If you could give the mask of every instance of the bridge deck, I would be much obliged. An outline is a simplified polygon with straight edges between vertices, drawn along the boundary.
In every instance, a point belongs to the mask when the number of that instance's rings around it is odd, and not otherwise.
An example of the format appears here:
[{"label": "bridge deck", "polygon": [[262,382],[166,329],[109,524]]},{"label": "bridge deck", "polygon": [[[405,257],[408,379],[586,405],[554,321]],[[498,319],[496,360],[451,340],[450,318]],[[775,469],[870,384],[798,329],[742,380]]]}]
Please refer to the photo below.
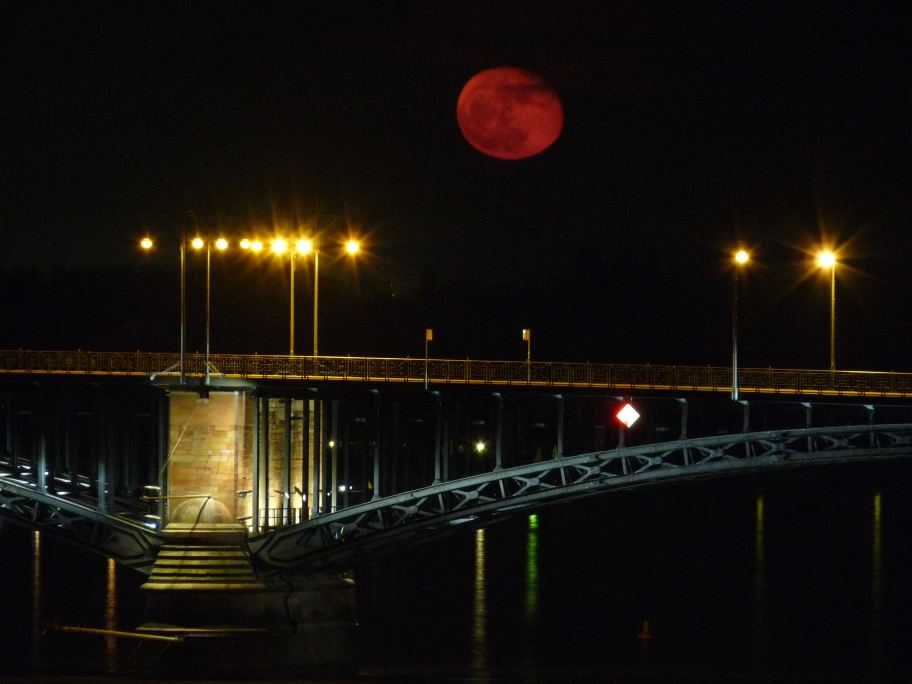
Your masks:
[{"label": "bridge deck", "polygon": [[[368,384],[424,384],[436,388],[447,386],[503,386],[557,389],[608,389],[731,393],[733,372],[730,367],[511,361],[247,355],[218,355],[209,356],[210,368],[209,381],[216,387],[225,380],[272,381],[327,381]],[[0,350],[0,376],[74,376],[145,377],[162,382],[180,380],[180,355],[176,353],[7,350]],[[865,371],[835,371],[806,369],[738,368],[738,382],[740,394],[755,394],[903,398],[912,397],[912,373]],[[197,382],[206,378],[204,356],[200,354],[185,355],[185,378]]]}]

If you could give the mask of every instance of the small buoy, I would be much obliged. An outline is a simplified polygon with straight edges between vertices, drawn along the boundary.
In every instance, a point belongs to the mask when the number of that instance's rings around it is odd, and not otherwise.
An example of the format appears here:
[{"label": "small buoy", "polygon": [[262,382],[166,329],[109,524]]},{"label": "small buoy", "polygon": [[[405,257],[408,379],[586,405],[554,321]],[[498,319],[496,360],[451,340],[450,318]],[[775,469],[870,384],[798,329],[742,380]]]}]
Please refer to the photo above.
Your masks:
[{"label": "small buoy", "polygon": [[641,631],[638,635],[637,638],[641,640],[651,640],[652,638],[649,629],[649,621],[644,619]]}]

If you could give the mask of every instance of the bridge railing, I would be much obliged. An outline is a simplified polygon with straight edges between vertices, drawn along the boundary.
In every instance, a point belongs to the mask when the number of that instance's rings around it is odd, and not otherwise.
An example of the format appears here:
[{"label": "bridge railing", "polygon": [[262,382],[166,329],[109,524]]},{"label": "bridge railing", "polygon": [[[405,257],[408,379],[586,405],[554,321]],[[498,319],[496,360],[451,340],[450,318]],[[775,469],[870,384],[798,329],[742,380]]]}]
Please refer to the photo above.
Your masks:
[{"label": "bridge railing", "polygon": [[[401,383],[428,383],[432,385],[498,385],[564,388],[637,389],[688,391],[729,392],[732,384],[731,367],[545,362],[393,358],[215,354],[210,356],[210,376],[253,379],[320,380]],[[7,350],[0,350],[0,375],[42,375],[178,376],[180,372],[178,353]],[[740,393],[760,393],[898,397],[912,397],[912,373],[813,370],[809,369],[740,368],[738,374]],[[186,377],[199,378],[205,374],[205,356],[194,352],[185,356]]]}]

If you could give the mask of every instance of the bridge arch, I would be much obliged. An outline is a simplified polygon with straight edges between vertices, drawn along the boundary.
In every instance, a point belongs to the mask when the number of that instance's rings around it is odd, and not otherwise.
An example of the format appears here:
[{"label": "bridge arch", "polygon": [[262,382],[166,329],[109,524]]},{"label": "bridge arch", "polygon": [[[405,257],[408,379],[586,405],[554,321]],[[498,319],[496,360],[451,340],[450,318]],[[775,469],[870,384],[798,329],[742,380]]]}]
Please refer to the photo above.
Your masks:
[{"label": "bridge arch", "polygon": [[253,559],[260,575],[311,573],[348,566],[360,557],[451,533],[462,527],[483,525],[512,512],[536,508],[551,503],[666,482],[805,465],[912,457],[912,423],[763,431],[666,442],[577,455],[495,471],[388,496],[249,539]]}]

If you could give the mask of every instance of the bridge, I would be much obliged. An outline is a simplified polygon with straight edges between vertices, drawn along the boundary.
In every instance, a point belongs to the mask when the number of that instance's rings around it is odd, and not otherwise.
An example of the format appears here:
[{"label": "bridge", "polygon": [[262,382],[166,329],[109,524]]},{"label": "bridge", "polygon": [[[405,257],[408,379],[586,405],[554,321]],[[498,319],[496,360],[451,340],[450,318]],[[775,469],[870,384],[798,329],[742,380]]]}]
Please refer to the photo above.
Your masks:
[{"label": "bridge", "polygon": [[[185,380],[204,385],[229,386],[240,380],[261,383],[275,380],[290,381],[402,384],[426,383],[435,388],[451,385],[472,385],[571,389],[636,390],[731,393],[733,376],[731,367],[551,362],[504,361],[261,355],[189,354],[184,357],[176,353],[0,350],[0,377],[41,376],[129,378],[146,377],[163,384],[183,374]],[[812,370],[806,369],[738,368],[739,393],[912,398],[912,373]]]},{"label": "bridge", "polygon": [[[250,530],[248,549],[259,576],[305,574],[349,566],[359,558],[557,501],[680,479],[809,464],[912,456],[912,374],[739,368],[740,401],[731,401],[731,368],[461,360],[215,355],[187,355],[181,375],[178,354],[16,351],[0,351],[2,434],[0,458],[0,513],[151,573],[172,505],[190,497],[217,498]],[[643,418],[629,429],[613,418],[617,408],[630,401]]]}]

